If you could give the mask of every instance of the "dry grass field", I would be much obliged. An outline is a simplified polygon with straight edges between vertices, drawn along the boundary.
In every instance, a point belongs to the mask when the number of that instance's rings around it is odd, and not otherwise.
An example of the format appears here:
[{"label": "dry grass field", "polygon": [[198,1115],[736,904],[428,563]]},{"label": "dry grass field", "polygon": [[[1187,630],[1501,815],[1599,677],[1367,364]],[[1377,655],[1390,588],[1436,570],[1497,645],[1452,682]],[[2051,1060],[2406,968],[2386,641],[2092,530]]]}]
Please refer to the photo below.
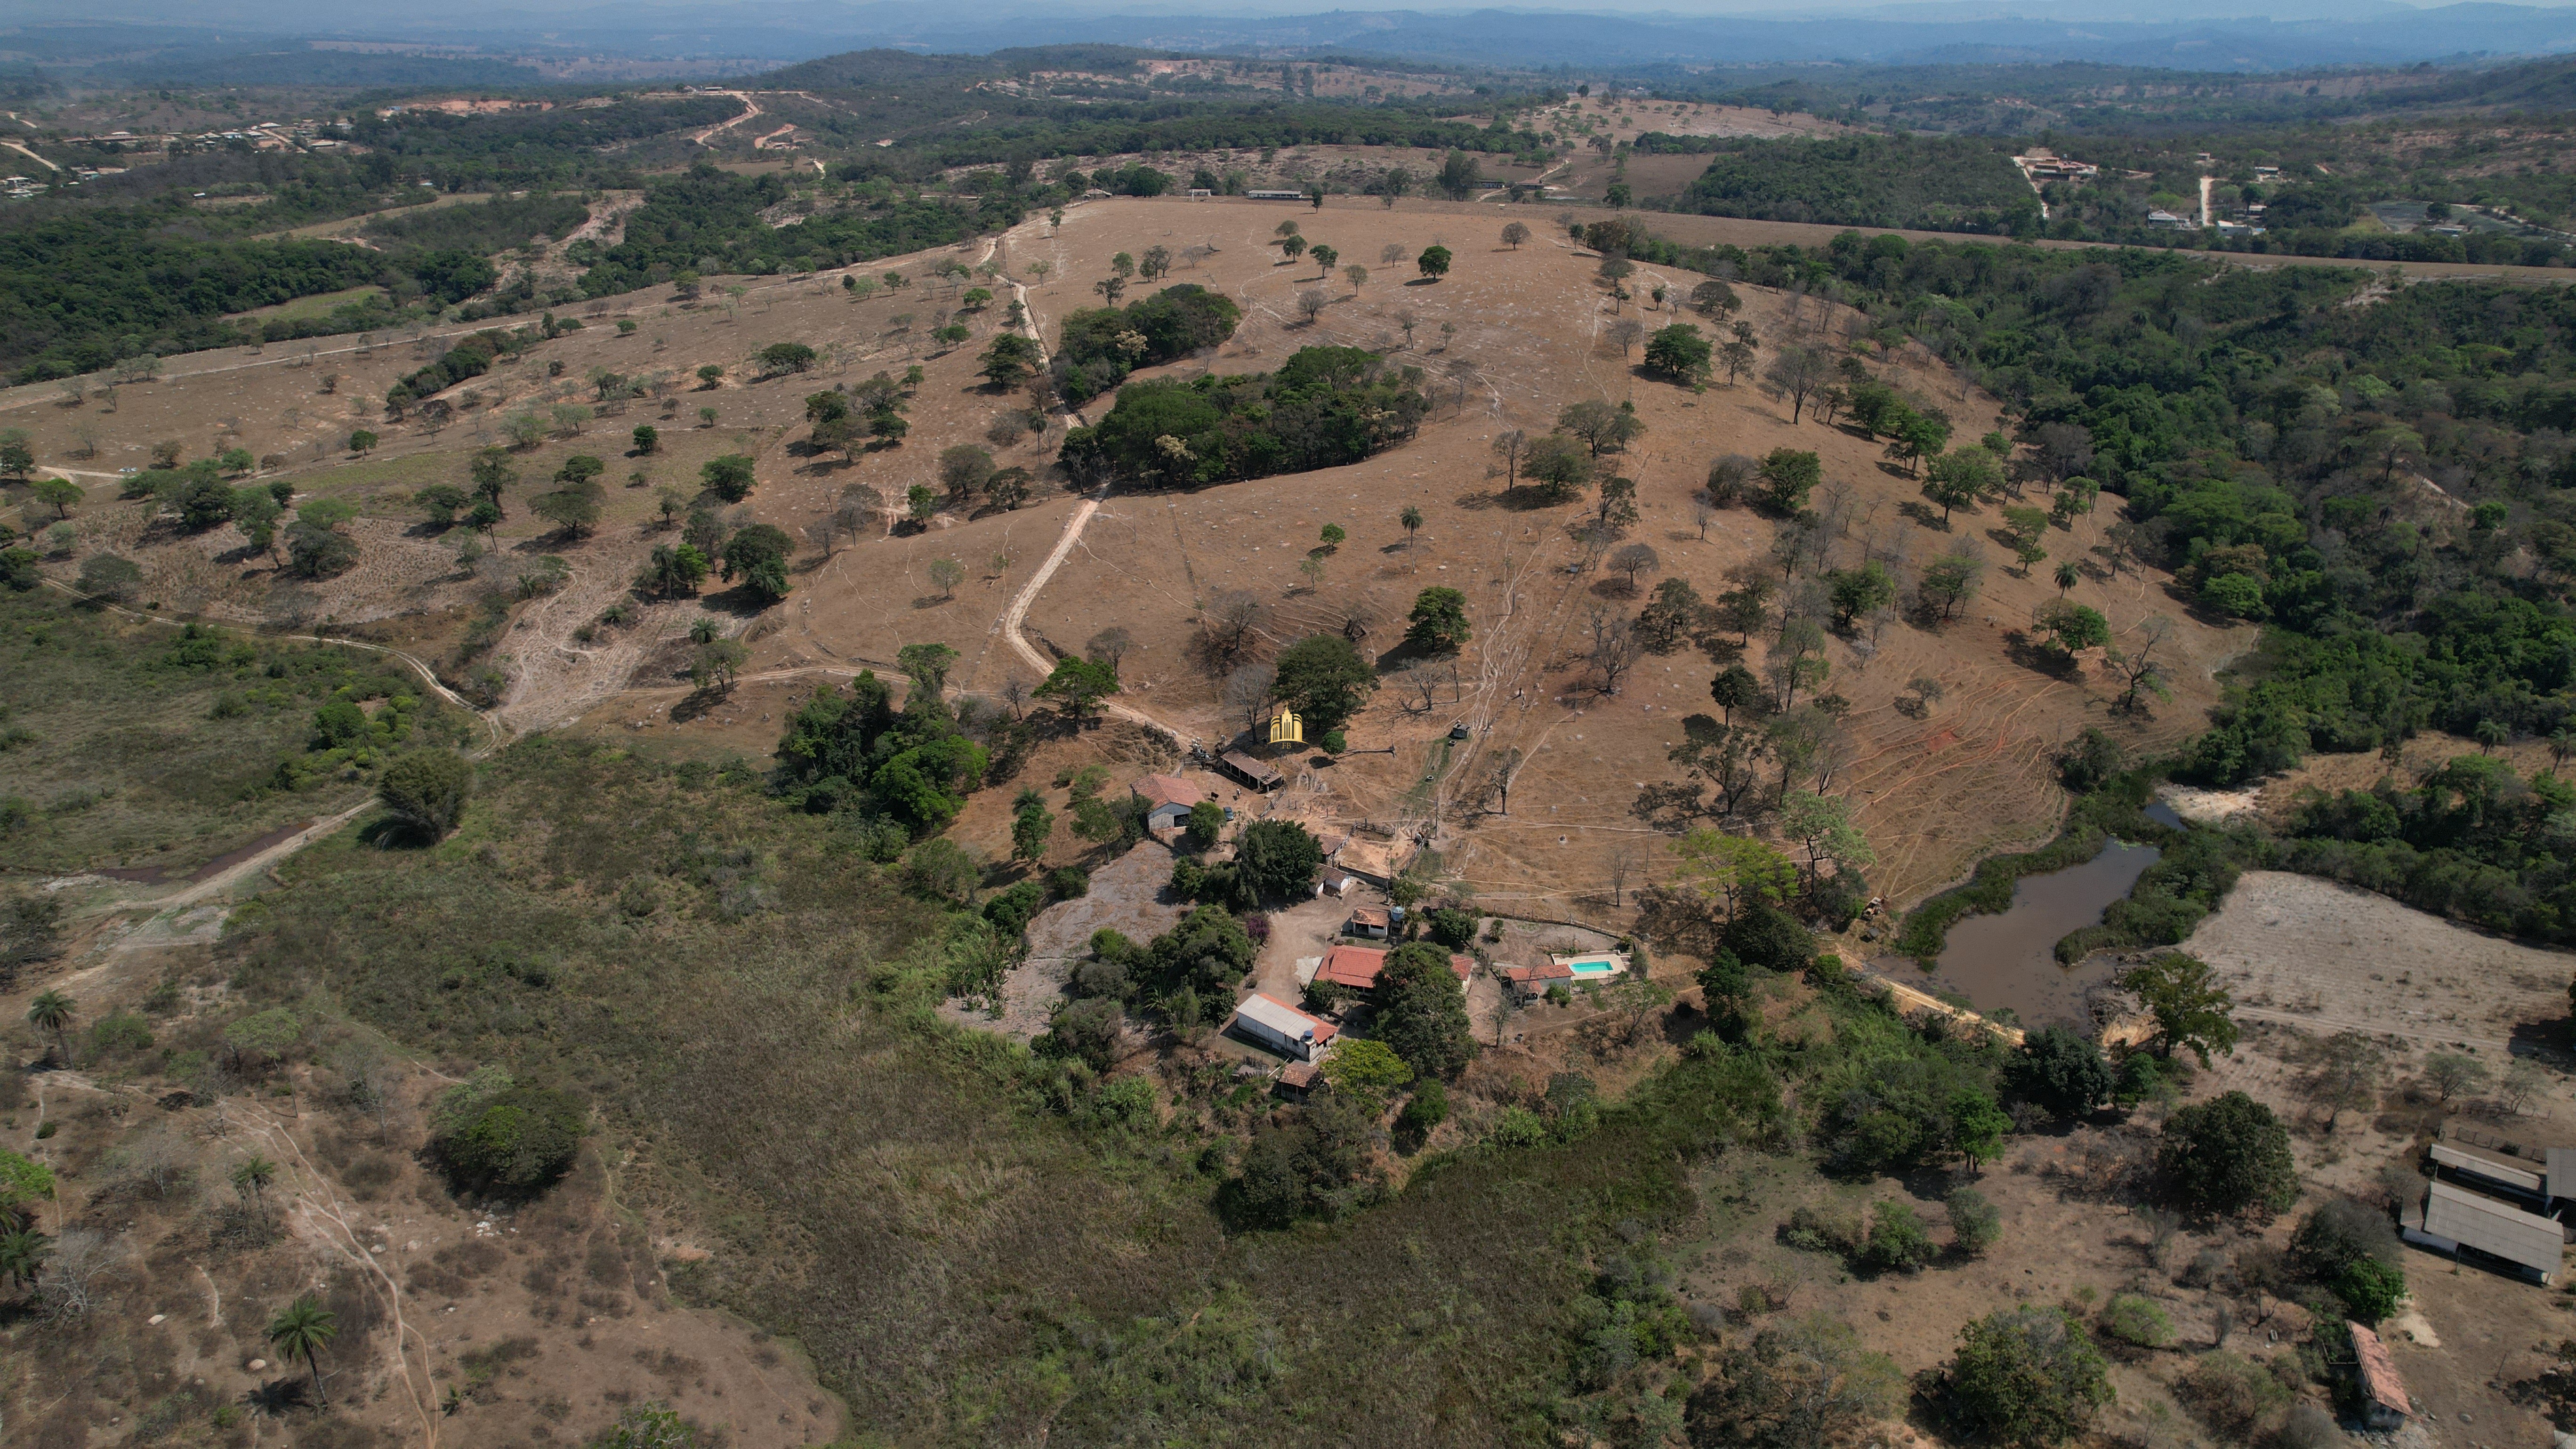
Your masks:
[{"label": "dry grass field", "polygon": [[[1002,634],[1001,616],[1056,547],[1077,505],[1059,492],[1017,508],[808,550],[787,603],[756,620],[729,612],[730,596],[638,607],[626,583],[659,534],[655,498],[720,452],[757,458],[749,515],[803,538],[853,482],[895,500],[1010,407],[974,374],[1009,291],[970,323],[976,340],[945,351],[925,336],[958,291],[927,276],[937,261],[990,262],[1019,284],[1042,332],[1093,297],[1113,252],[1213,247],[1171,275],[1236,297],[1248,316],[1221,354],[1174,365],[1173,373],[1270,369],[1305,344],[1370,346],[1422,368],[1439,407],[1411,443],[1352,467],[1183,492],[1111,492],[1026,611],[1029,642],[1070,651],[1111,625],[1135,635],[1124,704],[1186,738],[1217,743],[1239,728],[1188,654],[1200,613],[1218,593],[1246,590],[1269,605],[1274,645],[1359,616],[1383,650],[1419,589],[1442,583],[1465,591],[1477,636],[1427,708],[1384,688],[1348,731],[1355,752],[1324,768],[1297,768],[1284,807],[1314,818],[1427,832],[1451,873],[1492,901],[1534,914],[1598,913],[1614,867],[1630,887],[1655,874],[1660,838],[1633,810],[1641,788],[1674,777],[1664,758],[1686,713],[1707,711],[1709,664],[1694,652],[1645,661],[1610,695],[1578,660],[1588,615],[1640,606],[1605,574],[1575,572],[1578,505],[1531,509],[1505,493],[1490,441],[1504,430],[1544,431],[1564,406],[1587,398],[1633,404],[1647,431],[1616,467],[1639,481],[1640,539],[1663,560],[1639,585],[1675,576],[1714,596],[1731,566],[1761,563],[1773,528],[1750,509],[1723,511],[1700,537],[1690,499],[1717,454],[1815,449],[1841,529],[1832,562],[1892,557],[1901,573],[1996,522],[1989,512],[1961,512],[1949,536],[1919,520],[1916,484],[1850,431],[1800,421],[1746,379],[1697,394],[1647,377],[1606,337],[1612,322],[1694,320],[1641,299],[1659,282],[1682,294],[1696,277],[1641,268],[1638,302],[1615,311],[1585,254],[1535,212],[1535,240],[1507,249],[1493,208],[1127,199],[1085,204],[982,243],[870,265],[914,280],[853,303],[834,276],[716,282],[695,306],[644,293],[579,309],[584,327],[451,392],[481,396],[439,433],[385,425],[371,400],[440,349],[436,337],[177,359],[164,378],[68,406],[59,388],[0,395],[0,416],[34,430],[40,458],[90,487],[77,551],[133,550],[163,611],[401,630],[426,644],[464,627],[474,597],[549,553],[569,564],[569,585],[520,611],[498,654],[511,679],[500,716],[513,729],[587,725],[699,735],[743,722],[730,748],[764,750],[787,694],[933,639],[960,650],[959,688],[990,695],[1037,672]],[[2106,575],[2093,551],[2106,511],[2051,533],[2048,548],[2086,570],[2071,594],[2127,633],[2156,613],[2176,618],[2175,699],[2153,719],[2113,719],[2102,674],[2037,668],[2015,644],[2032,608],[2058,595],[2045,566],[2017,578],[1991,542],[1985,594],[1943,630],[1897,622],[1832,642],[1830,688],[1852,701],[1849,783],[1883,863],[1873,880],[1900,902],[1948,882],[1984,852],[2046,832],[2059,809],[2047,752],[2089,723],[2147,747],[2181,739],[2216,695],[2211,674],[2251,636],[2198,622],[2149,574]],[[285,582],[229,528],[173,539],[115,500],[115,474],[166,437],[196,456],[224,445],[282,457],[272,476],[359,504],[360,567],[315,586]],[[576,451],[607,459],[610,505],[596,536],[573,543],[516,507],[479,570],[456,565],[457,533],[433,533],[409,502],[423,485],[453,481],[510,414],[588,400],[595,367],[659,386],[512,457],[529,493]],[[802,448],[804,393],[917,363],[925,370],[903,446],[841,459]],[[752,643],[751,681],[717,712],[675,725],[677,640],[708,609]],[[1994,425],[1993,403],[1910,350],[1874,359],[1871,370],[1952,410],[1964,440]],[[1769,350],[1841,319],[1748,287],[1746,313]],[[1371,272],[1363,286],[1280,261],[1271,230],[1287,219]],[[814,373],[758,380],[752,355],[775,341],[802,341],[825,354]],[[1522,754],[1508,818],[1478,810],[1492,757]],[[1065,420],[996,457],[1047,476]],[[1917,675],[1940,678],[1948,695],[1927,718],[1899,713],[1895,702]],[[1314,586],[1296,571],[1326,522],[1350,532]],[[1460,258],[1436,286],[1414,278],[1411,257],[1436,241]],[[625,434],[644,421],[661,429],[661,452],[631,457]],[[364,459],[345,452],[348,431],[372,423],[384,441]],[[929,581],[943,557],[967,569],[953,593]],[[1318,287],[1331,301],[1310,325],[1295,300]],[[1409,542],[1395,515],[1410,505],[1427,520]],[[634,617],[613,629],[589,626],[621,601]],[[707,363],[727,369],[711,390],[692,376]],[[1462,720],[1472,738],[1452,749],[1440,737]]]}]

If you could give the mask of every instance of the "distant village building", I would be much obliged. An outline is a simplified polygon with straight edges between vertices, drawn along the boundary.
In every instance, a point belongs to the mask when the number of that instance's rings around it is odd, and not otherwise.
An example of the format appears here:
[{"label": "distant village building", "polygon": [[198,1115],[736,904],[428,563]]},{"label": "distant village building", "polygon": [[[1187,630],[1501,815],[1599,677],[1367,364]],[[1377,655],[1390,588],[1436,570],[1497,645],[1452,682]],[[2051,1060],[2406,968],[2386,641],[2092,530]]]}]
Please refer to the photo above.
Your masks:
[{"label": "distant village building", "polygon": [[1346,924],[1346,934],[1383,941],[1391,932],[1391,917],[1388,908],[1370,906],[1360,906],[1353,909]]},{"label": "distant village building", "polygon": [[1255,200],[1290,201],[1294,202],[1307,200],[1306,192],[1296,190],[1265,189],[1247,190],[1245,195],[1248,199]]}]

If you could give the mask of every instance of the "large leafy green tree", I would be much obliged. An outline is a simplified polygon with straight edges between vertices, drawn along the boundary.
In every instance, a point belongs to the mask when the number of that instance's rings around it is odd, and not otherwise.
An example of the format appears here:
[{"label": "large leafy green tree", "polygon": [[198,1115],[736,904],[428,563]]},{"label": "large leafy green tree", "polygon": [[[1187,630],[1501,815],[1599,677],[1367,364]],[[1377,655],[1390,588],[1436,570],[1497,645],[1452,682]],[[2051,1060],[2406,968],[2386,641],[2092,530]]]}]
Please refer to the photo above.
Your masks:
[{"label": "large leafy green tree", "polygon": [[1409,614],[1405,641],[1423,654],[1444,654],[1456,651],[1472,636],[1466,613],[1466,597],[1460,590],[1443,586],[1435,586],[1419,592]]},{"label": "large leafy green tree", "polygon": [[1075,656],[1069,656],[1059,661],[1049,677],[1032,691],[1037,697],[1056,701],[1068,717],[1078,722],[1087,716],[1102,699],[1120,692],[1121,686],[1114,669],[1106,664]]},{"label": "large leafy green tree", "polygon": [[1341,727],[1377,687],[1377,677],[1348,640],[1337,634],[1319,634],[1306,637],[1283,651],[1276,661],[1271,697],[1285,703],[1303,717],[1307,734],[1313,738]]},{"label": "large leafy green tree", "polygon": [[2232,998],[2206,962],[2179,952],[2166,952],[2130,969],[2119,978],[2119,985],[2137,996],[2156,1021],[2155,1048],[2158,1056],[2169,1060],[2177,1046],[2191,1051],[2205,1068],[2213,1052],[2232,1054],[2240,1035],[2230,1012]]},{"label": "large leafy green tree", "polygon": [[1712,367],[1713,347],[1694,324],[1674,323],[1657,330],[1647,341],[1643,361],[1649,370],[1684,385],[1695,385],[1705,382]]},{"label": "large leafy green tree", "polygon": [[2210,1214],[2269,1213],[2286,1210],[2297,1197],[2299,1185],[2286,1128],[2270,1110],[2241,1091],[2231,1091],[2208,1101],[2177,1109],[2164,1125],[2158,1149],[2158,1164],[2179,1199],[2193,1209]]},{"label": "large leafy green tree", "polygon": [[499,1198],[522,1199],[540,1194],[567,1171],[589,1123],[585,1106],[566,1093],[516,1082],[509,1072],[487,1067],[440,1097],[432,1112],[431,1153],[458,1190]]},{"label": "large leafy green tree", "polygon": [[723,543],[721,577],[728,582],[741,574],[744,588],[765,605],[783,599],[791,590],[786,567],[794,543],[784,531],[773,525],[755,523],[738,530]]},{"label": "large leafy green tree", "polygon": [[1294,900],[1304,896],[1323,860],[1319,841],[1301,825],[1291,820],[1267,819],[1249,823],[1236,840],[1235,866],[1239,880],[1258,900]]},{"label": "large leafy green tree", "polygon": [[385,766],[379,777],[379,800],[402,826],[430,840],[442,837],[458,823],[474,781],[474,766],[454,750],[433,748],[405,754]]},{"label": "large leafy green tree", "polygon": [[2015,1092],[2060,1117],[2082,1117],[2112,1098],[2117,1075],[2090,1037],[2054,1024],[2026,1035],[2021,1051],[2007,1069],[2006,1078]]},{"label": "large leafy green tree", "polygon": [[1464,986],[1452,969],[1449,950],[1432,942],[1410,942],[1389,951],[1377,988],[1376,1032],[1419,1076],[1453,1078],[1472,1060],[1478,1049],[1470,1031]]}]

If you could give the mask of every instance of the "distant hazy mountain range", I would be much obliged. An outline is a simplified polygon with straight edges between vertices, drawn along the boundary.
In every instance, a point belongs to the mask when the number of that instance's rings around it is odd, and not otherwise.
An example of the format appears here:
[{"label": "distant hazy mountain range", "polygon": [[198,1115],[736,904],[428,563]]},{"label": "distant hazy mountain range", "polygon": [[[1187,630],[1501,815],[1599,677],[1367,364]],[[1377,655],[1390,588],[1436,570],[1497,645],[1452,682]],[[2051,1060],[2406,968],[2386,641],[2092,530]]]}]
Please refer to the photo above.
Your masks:
[{"label": "distant hazy mountain range", "polygon": [[779,64],[873,45],[949,53],[1085,41],[1169,49],[1284,53],[1337,50],[1498,67],[1738,66],[1842,61],[1885,64],[2093,61],[2205,71],[2259,71],[2576,51],[2576,7],[2467,3],[2420,9],[2383,0],[2183,0],[2150,6],[2102,0],[2017,4],[1963,0],[1839,9],[1621,13],[1538,9],[1340,11],[1284,15],[1259,6],[1210,15],[1196,5],[1131,4],[1106,15],[1012,0],[990,7],[815,0],[677,5],[559,3],[407,12],[301,0],[21,0],[16,24],[0,32],[0,56],[44,65],[144,71],[305,51],[304,39],[434,42],[471,48],[452,63],[478,67],[512,56],[615,55]]}]

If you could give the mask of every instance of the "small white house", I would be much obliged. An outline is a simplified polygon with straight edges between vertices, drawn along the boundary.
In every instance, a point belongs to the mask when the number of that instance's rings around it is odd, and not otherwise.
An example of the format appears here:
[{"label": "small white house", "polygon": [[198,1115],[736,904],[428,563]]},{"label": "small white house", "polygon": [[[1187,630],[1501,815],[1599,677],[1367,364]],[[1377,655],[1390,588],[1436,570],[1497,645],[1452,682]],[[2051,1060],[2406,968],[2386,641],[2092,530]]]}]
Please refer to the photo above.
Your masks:
[{"label": "small white house", "polygon": [[1232,1025],[1241,1035],[1260,1045],[1279,1051],[1298,1061],[1314,1061],[1321,1057],[1337,1033],[1337,1027],[1257,992],[1239,1003]]},{"label": "small white house", "polygon": [[1133,782],[1131,790],[1147,807],[1146,823],[1148,828],[1158,830],[1186,825],[1193,807],[1207,798],[1207,794],[1184,778],[1161,774],[1149,774]]}]

